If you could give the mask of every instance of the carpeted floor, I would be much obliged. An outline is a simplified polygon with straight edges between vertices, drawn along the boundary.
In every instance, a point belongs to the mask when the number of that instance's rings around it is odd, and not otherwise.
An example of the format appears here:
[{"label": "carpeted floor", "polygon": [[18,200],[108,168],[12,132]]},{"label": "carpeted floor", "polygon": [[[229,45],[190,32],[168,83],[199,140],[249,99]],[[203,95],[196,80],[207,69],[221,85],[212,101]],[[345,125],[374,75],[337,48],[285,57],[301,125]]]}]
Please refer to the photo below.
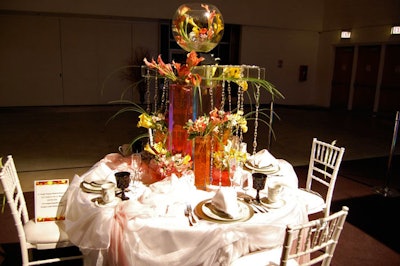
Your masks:
[{"label": "carpeted floor", "polygon": [[348,206],[351,211],[349,213],[346,221],[395,251],[400,255],[400,247],[398,226],[400,223],[400,217],[396,212],[400,205],[400,197],[383,197],[380,195],[376,194],[366,196],[342,200],[334,201],[332,207],[332,211],[337,211],[341,209],[341,206]]}]

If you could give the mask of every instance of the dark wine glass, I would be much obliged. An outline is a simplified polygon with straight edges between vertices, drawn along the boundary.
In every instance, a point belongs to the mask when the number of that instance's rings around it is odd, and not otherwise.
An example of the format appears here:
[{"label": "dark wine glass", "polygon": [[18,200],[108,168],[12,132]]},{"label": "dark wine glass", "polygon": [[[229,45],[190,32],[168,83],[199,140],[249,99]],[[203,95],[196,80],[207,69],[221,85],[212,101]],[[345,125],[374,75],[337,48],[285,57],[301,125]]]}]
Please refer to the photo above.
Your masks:
[{"label": "dark wine glass", "polygon": [[116,180],[117,184],[117,187],[121,189],[121,199],[123,200],[127,200],[130,198],[126,196],[125,195],[125,190],[129,185],[131,180],[130,176],[130,172],[122,171],[123,172],[119,172],[115,173]]},{"label": "dark wine glass", "polygon": [[252,173],[253,183],[253,188],[257,190],[256,200],[258,204],[259,203],[260,203],[259,191],[263,189],[264,189],[267,177],[267,175],[262,173],[256,172],[257,173]]}]

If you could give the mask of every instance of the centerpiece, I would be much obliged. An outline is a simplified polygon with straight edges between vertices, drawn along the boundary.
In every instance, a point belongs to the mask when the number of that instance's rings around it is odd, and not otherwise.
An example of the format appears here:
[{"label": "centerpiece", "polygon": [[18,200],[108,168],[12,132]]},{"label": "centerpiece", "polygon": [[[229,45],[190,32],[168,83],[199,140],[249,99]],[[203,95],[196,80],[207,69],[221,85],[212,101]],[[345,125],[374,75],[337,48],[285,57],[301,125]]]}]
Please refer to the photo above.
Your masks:
[{"label": "centerpiece", "polygon": [[[215,6],[204,4],[186,4],[179,7],[174,16],[172,23],[172,31],[175,39],[179,46],[188,52],[185,63],[174,62],[165,63],[160,54],[156,59],[143,58],[142,75],[147,85],[147,94],[150,95],[150,85],[154,84],[154,95],[158,91],[160,80],[163,82],[161,104],[165,110],[158,110],[155,102],[153,114],[148,110],[144,111],[135,104],[135,110],[141,112],[140,119],[138,126],[148,129],[148,141],[145,150],[153,155],[163,176],[173,173],[179,174],[189,169],[193,168],[195,176],[195,186],[200,189],[206,189],[209,184],[229,185],[225,172],[229,170],[229,162],[233,159],[240,164],[245,163],[247,152],[246,143],[242,143],[244,133],[248,132],[247,119],[254,119],[254,130],[253,153],[255,153],[257,144],[257,130],[259,121],[269,124],[261,119],[262,111],[260,107],[260,90],[264,89],[274,97],[284,97],[269,81],[265,80],[265,69],[256,66],[236,65],[203,64],[205,59],[196,52],[209,52],[218,44],[222,37],[224,28],[222,15]],[[245,114],[244,107],[246,94],[252,110]],[[233,83],[237,89],[237,96],[233,97],[231,87]],[[144,136],[137,136],[134,141]]]}]

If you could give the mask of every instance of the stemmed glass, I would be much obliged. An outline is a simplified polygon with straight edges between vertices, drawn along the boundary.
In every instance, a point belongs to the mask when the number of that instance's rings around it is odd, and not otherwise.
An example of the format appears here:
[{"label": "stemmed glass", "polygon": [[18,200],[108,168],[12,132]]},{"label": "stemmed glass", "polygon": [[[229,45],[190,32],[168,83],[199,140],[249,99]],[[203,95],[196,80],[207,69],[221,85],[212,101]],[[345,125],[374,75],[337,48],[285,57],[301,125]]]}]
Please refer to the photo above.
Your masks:
[{"label": "stemmed glass", "polygon": [[262,173],[256,172],[257,173],[252,173],[253,183],[253,188],[257,190],[256,201],[258,203],[260,203],[259,191],[263,189],[264,189],[267,177],[267,175]]},{"label": "stemmed glass", "polygon": [[230,160],[229,158],[229,178],[231,187],[234,187],[235,173],[235,172],[237,168],[237,162],[235,158],[231,158]]},{"label": "stemmed glass", "polygon": [[135,153],[131,155],[131,165],[134,171],[133,182],[134,186],[136,182],[139,181],[139,174],[141,163],[141,154],[139,153]]},{"label": "stemmed glass", "polygon": [[244,192],[245,196],[247,196],[247,191],[251,188],[252,184],[251,180],[249,180],[249,177],[245,175],[242,175],[240,180],[240,184],[242,189]]},{"label": "stemmed glass", "polygon": [[117,183],[117,187],[121,189],[121,199],[123,200],[127,200],[130,198],[125,195],[125,189],[129,187],[129,184],[131,180],[130,177],[130,172],[124,171],[120,172],[116,172],[115,175]]}]

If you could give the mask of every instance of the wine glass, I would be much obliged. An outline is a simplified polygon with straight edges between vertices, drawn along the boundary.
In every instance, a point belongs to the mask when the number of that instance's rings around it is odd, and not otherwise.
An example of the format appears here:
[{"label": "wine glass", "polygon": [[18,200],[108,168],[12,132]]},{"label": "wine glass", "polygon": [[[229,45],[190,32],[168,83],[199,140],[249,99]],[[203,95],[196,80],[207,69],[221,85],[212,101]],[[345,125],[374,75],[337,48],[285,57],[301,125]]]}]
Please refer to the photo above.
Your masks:
[{"label": "wine glass", "polygon": [[250,176],[243,174],[242,173],[240,181],[240,185],[243,191],[244,191],[245,197],[247,197],[247,192],[252,186],[252,178]]},{"label": "wine glass", "polygon": [[136,182],[139,181],[139,174],[141,163],[141,154],[139,153],[135,153],[131,155],[131,165],[134,171],[133,180],[133,181],[134,186]]},{"label": "wine glass", "polygon": [[237,168],[237,162],[235,158],[231,158],[230,160],[229,158],[229,178],[231,187],[235,186],[234,185],[235,176],[235,172]]},{"label": "wine glass", "polygon": [[117,183],[117,187],[121,189],[121,199],[123,200],[127,200],[130,198],[125,195],[125,189],[128,188],[129,184],[131,180],[130,176],[130,172],[124,171],[120,172],[116,172],[115,175]]},{"label": "wine glass", "polygon": [[267,177],[267,175],[263,173],[257,172],[256,173],[252,173],[253,183],[253,188],[257,190],[256,201],[258,203],[260,203],[259,191],[263,189],[264,189]]}]

